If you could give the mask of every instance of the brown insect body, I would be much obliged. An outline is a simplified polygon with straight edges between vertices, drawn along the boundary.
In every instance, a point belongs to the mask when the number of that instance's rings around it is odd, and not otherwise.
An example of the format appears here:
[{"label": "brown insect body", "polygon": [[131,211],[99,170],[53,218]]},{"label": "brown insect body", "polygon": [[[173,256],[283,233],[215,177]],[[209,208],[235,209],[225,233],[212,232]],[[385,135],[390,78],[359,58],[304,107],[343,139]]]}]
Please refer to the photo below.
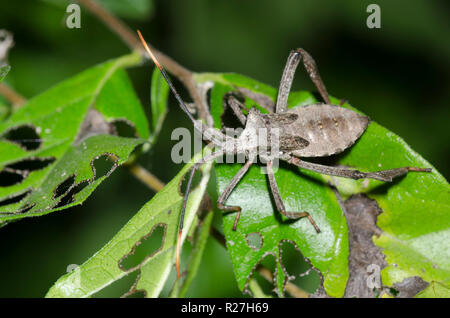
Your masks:
[{"label": "brown insect body", "polygon": [[325,104],[315,104],[311,105],[289,109],[288,113],[292,113],[298,115],[297,121],[282,127],[282,131],[280,135],[293,135],[301,137],[310,143],[305,147],[291,151],[293,155],[299,157],[322,157],[340,153],[355,143],[357,139],[361,136],[368,126],[369,118],[361,115],[351,110],[337,106]]},{"label": "brown insect body", "polygon": [[[269,114],[262,114],[255,108],[251,109],[247,118],[244,132],[232,147],[236,147],[237,152],[254,153],[258,152],[258,143],[250,141],[252,136],[261,128],[265,128],[269,131],[266,137],[270,139],[270,129],[274,128],[278,128],[279,150],[285,154],[289,154],[298,157],[322,157],[340,153],[354,144],[359,137],[363,134],[367,127],[369,122],[369,118],[348,109],[333,105],[325,104],[311,104],[313,105],[295,107],[285,112]],[[231,153],[232,148],[226,150]],[[269,139],[267,145],[271,144]]]},{"label": "brown insect body", "polygon": [[[267,176],[277,209],[281,214],[290,219],[307,218],[318,234],[321,230],[307,211],[287,211],[285,207],[274,175],[273,160],[278,158],[301,168],[327,175],[356,179],[368,178],[388,182],[411,171],[420,172],[431,172],[431,168],[403,167],[372,172],[362,172],[358,170],[341,167],[328,166],[301,160],[299,157],[321,157],[339,153],[354,144],[366,129],[370,119],[351,110],[337,106],[331,104],[327,91],[319,74],[314,60],[306,51],[300,48],[291,51],[283,73],[278,94],[275,110],[268,114],[261,114],[256,108],[252,108],[246,117],[241,110],[246,107],[231,95],[228,99],[229,105],[245,128],[237,139],[227,136],[218,130],[211,127],[205,127],[201,121],[194,119],[165,72],[148,47],[140,32],[138,32],[142,42],[149,55],[160,70],[183,110],[192,121],[196,130],[202,133],[203,138],[212,142],[218,150],[204,157],[195,163],[189,178],[181,212],[176,254],[177,277],[180,277],[180,269],[181,237],[186,206],[195,171],[203,164],[226,154],[245,154],[248,160],[236,174],[217,200],[218,208],[228,212],[236,212],[233,230],[237,230],[237,225],[242,209],[238,206],[227,206],[225,202],[233,190],[255,161],[257,155],[265,157]],[[325,102],[324,104],[316,104],[288,109],[287,102],[295,71],[301,59],[309,75]],[[259,133],[260,128],[267,128],[267,138],[271,138],[271,128],[278,128],[279,149],[278,153],[260,152]]]}]

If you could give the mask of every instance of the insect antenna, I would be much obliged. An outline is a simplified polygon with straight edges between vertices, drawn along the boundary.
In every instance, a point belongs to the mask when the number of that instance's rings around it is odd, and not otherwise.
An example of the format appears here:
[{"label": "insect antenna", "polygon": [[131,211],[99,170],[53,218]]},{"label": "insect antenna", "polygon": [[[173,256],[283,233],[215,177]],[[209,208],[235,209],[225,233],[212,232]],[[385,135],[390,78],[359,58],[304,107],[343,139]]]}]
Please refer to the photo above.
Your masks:
[{"label": "insect antenna", "polygon": [[[139,30],[137,30],[140,39],[145,49],[151,58],[162,74],[172,92],[175,96],[178,102],[182,109],[188,116],[193,123],[196,128],[196,122],[194,118],[190,112],[179,94],[172,83],[164,69],[153,54]],[[192,183],[193,176],[197,167],[195,165],[192,171],[187,185],[186,192],[184,197],[184,201],[180,216],[180,221],[178,231],[177,243],[176,248],[176,263],[177,277],[180,278],[180,264],[181,244],[184,216],[186,207],[187,199]]]},{"label": "insect antenna", "polygon": [[177,91],[168,76],[164,69],[158,61],[148,46],[140,31],[138,29],[137,32],[144,47],[147,52],[155,64],[161,72],[163,76],[168,84],[172,92],[175,96],[182,109],[188,116],[191,121],[195,124],[195,120],[191,113],[189,111],[186,105]]}]

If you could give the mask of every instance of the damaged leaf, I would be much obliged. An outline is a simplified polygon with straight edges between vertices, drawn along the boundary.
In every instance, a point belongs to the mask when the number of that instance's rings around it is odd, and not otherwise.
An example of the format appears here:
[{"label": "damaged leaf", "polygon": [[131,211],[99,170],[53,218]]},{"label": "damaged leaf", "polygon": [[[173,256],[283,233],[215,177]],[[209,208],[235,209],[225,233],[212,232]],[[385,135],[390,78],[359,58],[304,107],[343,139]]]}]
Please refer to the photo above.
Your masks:
[{"label": "damaged leaf", "polygon": [[433,168],[432,173],[411,173],[388,184],[374,180],[355,181],[336,177],[337,187],[343,195],[348,195],[362,192],[371,198],[375,199],[383,212],[378,217],[377,226],[383,231],[379,237],[374,237],[374,241],[377,246],[381,247],[388,266],[381,272],[383,284],[391,287],[407,278],[417,276],[429,283],[434,282],[450,287],[450,251],[448,244],[450,237],[450,186],[443,176],[429,163],[407,145],[403,139],[373,121],[360,139],[351,150],[338,157],[338,164],[354,167],[359,167],[363,171],[371,171],[394,168],[405,166]]},{"label": "damaged leaf", "polygon": [[[82,203],[97,186],[116,167],[126,161],[133,150],[149,138],[148,124],[142,107],[123,68],[140,62],[140,57],[136,52],[129,55],[95,66],[53,87],[32,99],[18,109],[5,121],[0,123],[0,171],[3,183],[0,187],[0,223],[8,220],[41,215]],[[123,120],[133,127],[135,132],[131,139],[117,135],[114,123]],[[102,176],[95,172],[95,160],[106,155],[111,161],[111,169]],[[69,184],[69,178],[73,178],[74,182]],[[55,196],[56,188],[61,194]],[[38,164],[47,161],[47,165]],[[65,188],[59,186],[66,184]]]},{"label": "damaged leaf", "polygon": [[[226,203],[243,207],[237,231],[231,231],[235,213],[224,215],[224,227],[228,247],[239,286],[244,291],[252,271],[264,255],[271,253],[279,260],[281,239],[288,239],[295,243],[312,265],[322,273],[324,288],[329,296],[343,297],[348,277],[348,233],[346,221],[335,197],[327,184],[332,181],[344,197],[363,192],[377,201],[383,212],[379,217],[377,225],[383,232],[379,238],[375,238],[375,243],[382,248],[389,266],[382,272],[383,284],[390,286],[410,276],[419,276],[428,282],[435,281],[448,286],[450,254],[445,244],[449,239],[449,184],[434,168],[432,173],[413,173],[387,184],[374,180],[361,180],[357,181],[341,178],[332,178],[302,169],[297,169],[282,163],[275,176],[283,199],[288,211],[308,211],[317,223],[322,232],[317,235],[306,219],[291,221],[284,220],[276,210],[266,178],[260,171],[258,166],[253,166],[232,193]],[[433,167],[411,149],[401,138],[372,121],[365,133],[355,145],[341,154],[328,158],[326,164],[349,166],[364,171],[373,171],[408,166]],[[213,81],[215,84],[211,92],[211,112],[218,127],[222,127],[226,112],[224,98],[230,91],[245,100],[247,109],[254,106],[265,112],[272,107],[270,100],[274,103],[277,93],[274,88],[237,74],[218,74],[202,73],[195,76],[197,82]],[[217,167],[218,188],[221,193],[242,164],[222,164]],[[290,108],[314,103],[318,101],[309,91],[291,92],[288,102]],[[263,247],[256,251],[247,244],[245,237],[255,231],[263,237]],[[287,275],[281,263],[277,261],[276,288],[281,296]],[[332,98],[333,104],[339,104],[339,100]],[[355,109],[344,103],[347,108]]]},{"label": "damaged leaf", "polygon": [[[178,232],[178,227],[183,198],[180,194],[179,187],[185,174],[192,168],[192,160],[179,172],[177,176],[152,198],[104,247],[78,268],[79,269],[62,276],[51,288],[45,297],[89,297],[114,282],[136,270],[140,271],[136,282],[131,288],[127,295],[142,291],[148,297],[157,297],[161,291],[170,273],[173,269],[175,260],[175,250]],[[126,270],[121,265],[122,260],[129,255],[140,242],[152,232],[156,225],[165,227],[162,246],[152,255],[147,256],[141,263],[133,268]],[[191,225],[196,217],[196,213],[200,205],[209,179],[211,164],[206,164],[201,168],[202,178],[197,187],[191,192],[187,206],[182,240],[184,241]],[[193,160],[197,160],[200,158],[198,154]]]}]

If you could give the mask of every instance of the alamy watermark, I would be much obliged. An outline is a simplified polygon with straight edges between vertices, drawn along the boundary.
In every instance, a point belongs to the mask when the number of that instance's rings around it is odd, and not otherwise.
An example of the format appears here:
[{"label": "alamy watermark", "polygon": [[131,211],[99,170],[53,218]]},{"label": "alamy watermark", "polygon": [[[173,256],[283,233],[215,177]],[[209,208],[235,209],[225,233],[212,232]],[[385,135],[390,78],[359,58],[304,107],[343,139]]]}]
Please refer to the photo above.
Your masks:
[{"label": "alamy watermark", "polygon": [[379,5],[377,4],[371,4],[367,6],[366,12],[371,14],[367,17],[366,24],[369,29],[372,29],[377,28],[377,29],[381,28],[381,9]]},{"label": "alamy watermark", "polygon": [[77,4],[69,4],[66,9],[66,13],[68,14],[66,18],[66,24],[67,28],[72,29],[77,28],[81,28],[81,10],[79,5]]},{"label": "alamy watermark", "polygon": [[381,287],[381,274],[380,276],[381,269],[379,265],[375,264],[369,264],[371,265],[367,266],[366,271],[368,275],[366,282],[367,287],[372,290],[375,289],[380,289]]}]

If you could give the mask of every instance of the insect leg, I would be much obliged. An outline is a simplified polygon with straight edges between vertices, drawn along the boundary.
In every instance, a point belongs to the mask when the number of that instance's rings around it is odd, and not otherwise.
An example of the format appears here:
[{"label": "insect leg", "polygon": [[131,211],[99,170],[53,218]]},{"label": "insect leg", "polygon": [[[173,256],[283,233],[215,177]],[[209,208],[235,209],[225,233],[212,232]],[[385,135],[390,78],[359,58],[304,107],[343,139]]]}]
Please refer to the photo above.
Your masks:
[{"label": "insect leg", "polygon": [[323,174],[342,177],[349,178],[357,180],[357,179],[368,178],[374,179],[387,182],[391,182],[393,178],[404,175],[411,171],[418,172],[430,172],[433,170],[430,168],[404,167],[393,169],[371,172],[363,172],[356,170],[345,168],[321,165],[319,164],[303,161],[296,157],[291,157],[288,162],[297,166]]},{"label": "insect leg", "polygon": [[287,102],[288,98],[291,88],[295,72],[301,58],[303,58],[303,63],[308,74],[321,95],[326,104],[330,104],[329,96],[327,92],[326,88],[321,78],[314,60],[306,51],[300,48],[296,48],[298,49],[292,50],[287,60],[285,68],[280,83],[276,105],[276,113],[287,111]]},{"label": "insect leg", "polygon": [[245,126],[246,122],[246,116],[242,113],[241,108],[245,108],[245,106],[238,100],[233,96],[231,94],[228,98],[228,104],[232,109],[235,114],[243,126]]},{"label": "insect leg", "polygon": [[269,181],[270,186],[278,211],[285,216],[291,219],[296,219],[306,217],[310,222],[318,234],[320,230],[313,219],[308,212],[287,212],[286,210],[279,191],[273,171],[272,167],[273,163],[272,161],[267,161],[267,174]]},{"label": "insect leg", "polygon": [[176,263],[177,277],[180,278],[180,261],[181,243],[181,239],[184,221],[184,217],[188,199],[192,184],[193,179],[195,172],[199,169],[201,165],[218,157],[223,155],[223,151],[220,150],[206,156],[195,163],[191,171],[186,188],[182,209],[180,215],[180,219],[178,235],[176,251]]},{"label": "insect leg", "polygon": [[217,204],[218,208],[227,212],[231,212],[233,211],[237,212],[233,226],[233,230],[236,231],[238,221],[240,217],[241,211],[241,207],[237,206],[229,206],[223,205],[231,193],[238,183],[249,169],[254,162],[255,158],[250,158],[241,168],[238,172],[233,178],[222,193],[218,199]]}]

